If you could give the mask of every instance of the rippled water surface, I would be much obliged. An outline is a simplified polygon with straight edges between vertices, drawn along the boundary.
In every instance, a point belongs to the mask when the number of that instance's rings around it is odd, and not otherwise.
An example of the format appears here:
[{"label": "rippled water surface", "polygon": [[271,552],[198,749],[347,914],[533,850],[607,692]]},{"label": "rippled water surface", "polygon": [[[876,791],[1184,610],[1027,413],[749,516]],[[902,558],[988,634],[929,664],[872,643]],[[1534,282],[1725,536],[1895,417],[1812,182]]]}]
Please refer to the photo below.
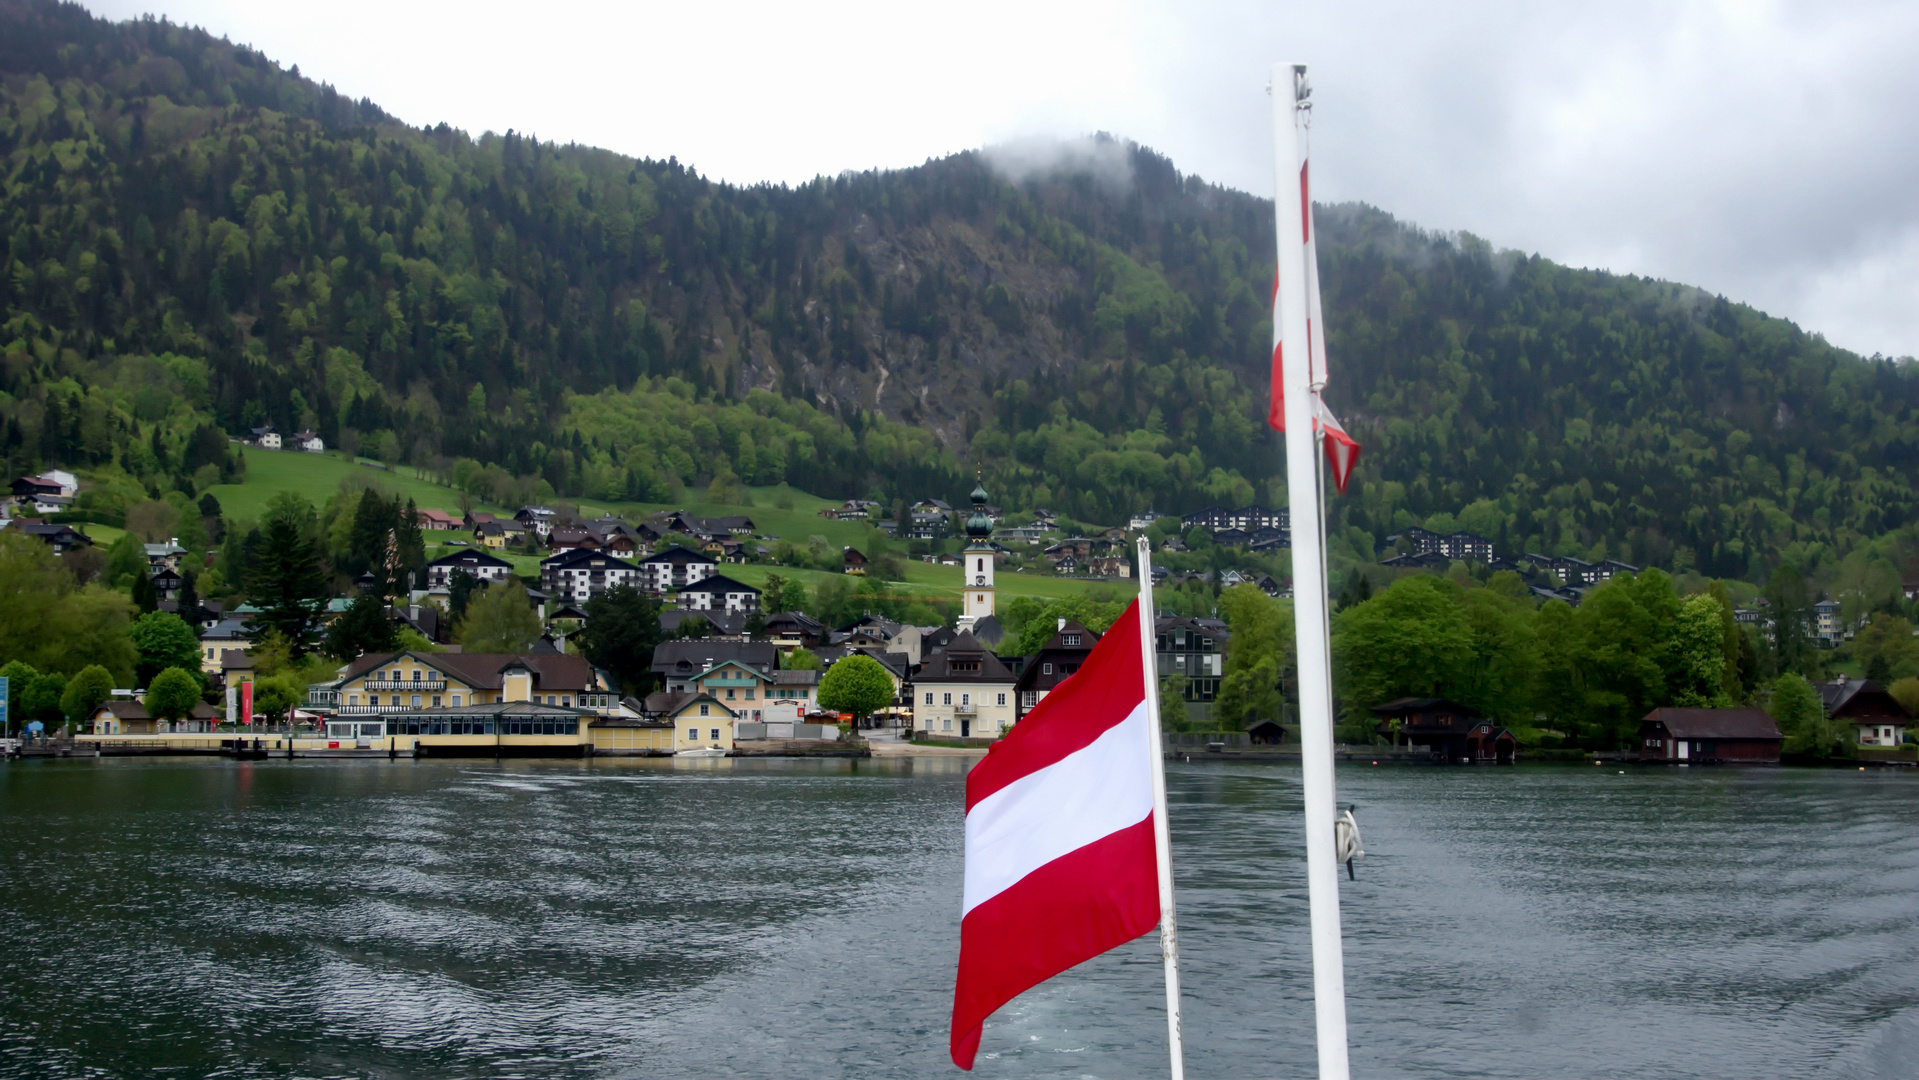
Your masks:
[{"label": "rippled water surface", "polygon": [[[107,760],[0,764],[0,1077],[919,1077],[957,1074],[944,1057],[959,898],[963,761],[264,762]],[[1354,1073],[1363,1077],[1911,1077],[1919,1074],[1919,776],[1794,770],[1438,769],[1344,766],[1340,797],[1357,802],[1369,852],[1356,883],[1343,883]],[[1194,763],[1169,768],[1192,1077],[1311,1076],[1314,1070],[1296,767]],[[988,1023],[977,1076],[1078,1078],[1164,1075],[1157,950],[1142,940],[1028,994]]]}]

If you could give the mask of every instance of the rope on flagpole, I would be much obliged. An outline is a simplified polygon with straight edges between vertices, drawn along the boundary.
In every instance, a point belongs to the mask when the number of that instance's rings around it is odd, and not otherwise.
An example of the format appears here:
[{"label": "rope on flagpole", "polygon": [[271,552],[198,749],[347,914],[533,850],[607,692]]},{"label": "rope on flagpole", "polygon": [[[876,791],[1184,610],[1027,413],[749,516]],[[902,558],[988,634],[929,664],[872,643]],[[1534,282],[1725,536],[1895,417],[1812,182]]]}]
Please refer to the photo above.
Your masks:
[{"label": "rope on flagpole", "polygon": [[1156,655],[1156,620],[1152,587],[1151,549],[1148,537],[1137,538],[1137,571],[1140,583],[1138,610],[1149,737],[1154,805],[1154,834],[1161,919],[1161,949],[1164,968],[1171,1080],[1183,1080],[1183,1042],[1178,965],[1177,926],[1170,856],[1170,842]]}]

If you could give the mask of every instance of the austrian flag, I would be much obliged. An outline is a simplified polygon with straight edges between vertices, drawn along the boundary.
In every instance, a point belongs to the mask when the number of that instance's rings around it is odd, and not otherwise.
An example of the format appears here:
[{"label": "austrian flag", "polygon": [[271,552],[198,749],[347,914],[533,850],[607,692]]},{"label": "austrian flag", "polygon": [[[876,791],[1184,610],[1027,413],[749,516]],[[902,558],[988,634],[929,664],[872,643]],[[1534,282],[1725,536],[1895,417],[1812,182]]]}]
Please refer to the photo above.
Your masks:
[{"label": "austrian flag", "polygon": [[970,1070],[980,1043],[983,1023],[995,1010],[1042,981],[1153,930],[1161,916],[1154,810],[1154,746],[1137,600],[1102,637],[1080,670],[1050,693],[973,769],[967,781],[963,915],[950,1047],[955,1064]]}]

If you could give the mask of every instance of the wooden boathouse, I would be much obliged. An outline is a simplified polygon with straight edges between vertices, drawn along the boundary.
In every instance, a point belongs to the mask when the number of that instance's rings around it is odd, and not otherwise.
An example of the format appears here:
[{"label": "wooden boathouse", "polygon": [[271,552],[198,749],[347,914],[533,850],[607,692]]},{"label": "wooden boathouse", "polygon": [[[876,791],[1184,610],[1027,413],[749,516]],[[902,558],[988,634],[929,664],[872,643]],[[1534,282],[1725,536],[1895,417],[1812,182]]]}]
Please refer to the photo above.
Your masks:
[{"label": "wooden boathouse", "polygon": [[1371,707],[1380,718],[1376,731],[1392,739],[1393,746],[1407,745],[1426,748],[1433,758],[1448,763],[1483,763],[1512,764],[1516,756],[1516,738],[1510,730],[1494,723],[1472,709],[1453,701],[1437,698],[1402,698]]},{"label": "wooden boathouse", "polygon": [[1784,737],[1773,717],[1757,708],[1722,709],[1665,707],[1652,710],[1642,721],[1637,759],[1643,762],[1767,764],[1778,764]]}]

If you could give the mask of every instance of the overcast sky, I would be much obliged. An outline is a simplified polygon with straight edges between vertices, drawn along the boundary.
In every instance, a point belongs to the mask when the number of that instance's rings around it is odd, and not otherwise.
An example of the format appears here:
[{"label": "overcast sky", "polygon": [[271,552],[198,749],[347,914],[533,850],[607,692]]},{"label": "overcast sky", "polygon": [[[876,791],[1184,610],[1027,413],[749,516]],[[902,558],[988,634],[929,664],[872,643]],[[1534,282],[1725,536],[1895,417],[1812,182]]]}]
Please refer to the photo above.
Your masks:
[{"label": "overcast sky", "polygon": [[1166,152],[1181,170],[1266,196],[1273,191],[1265,77],[1275,59],[1310,63],[1315,88],[1314,195],[1323,201],[1363,200],[1430,229],[1471,231],[1493,242],[1569,263],[1685,281],[1761,307],[1864,354],[1919,355],[1919,2],[1733,3],[1690,2],[1371,4],[1145,2],[904,4],[411,3],[404,0],[93,0],[95,12],[120,19],[149,11],[227,35],[413,123],[527,133],[689,163],[707,176],[739,182],[796,181],[851,169],[906,166],[955,151],[1007,140],[1109,131]]}]

